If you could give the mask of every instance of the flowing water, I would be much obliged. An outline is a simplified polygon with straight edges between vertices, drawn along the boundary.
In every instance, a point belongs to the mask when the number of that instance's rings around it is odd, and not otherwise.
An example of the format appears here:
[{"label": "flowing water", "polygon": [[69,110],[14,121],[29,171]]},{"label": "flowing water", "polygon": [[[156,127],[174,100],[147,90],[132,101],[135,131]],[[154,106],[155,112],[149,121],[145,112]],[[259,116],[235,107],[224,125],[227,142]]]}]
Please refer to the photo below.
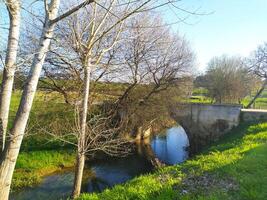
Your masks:
[{"label": "flowing water", "polygon": [[[174,127],[169,129],[165,132],[152,137],[146,144],[147,145],[141,144],[137,145],[137,149],[135,153],[124,158],[108,158],[88,164],[84,174],[83,192],[100,192],[106,188],[111,187],[117,184],[123,183],[131,179],[136,176],[146,173],[151,172],[154,168],[151,162],[151,157],[156,158],[162,162],[169,165],[180,163],[186,160],[188,157],[187,147],[190,145],[186,134],[182,127]],[[48,176],[38,185],[32,188],[26,188],[20,191],[11,194],[11,200],[53,200],[64,199],[70,195],[74,177],[73,170],[70,170]]]}]

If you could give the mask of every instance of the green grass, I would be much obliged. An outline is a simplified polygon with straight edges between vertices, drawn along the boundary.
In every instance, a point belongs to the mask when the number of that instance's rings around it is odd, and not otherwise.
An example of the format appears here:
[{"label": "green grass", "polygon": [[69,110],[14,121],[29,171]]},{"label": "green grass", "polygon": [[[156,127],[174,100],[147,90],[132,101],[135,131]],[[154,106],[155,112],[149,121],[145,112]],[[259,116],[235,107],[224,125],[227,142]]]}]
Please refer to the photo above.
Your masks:
[{"label": "green grass", "polygon": [[49,151],[41,150],[43,151],[36,151],[24,152],[20,153],[16,165],[16,169],[12,181],[12,189],[15,190],[19,189],[23,187],[29,187],[33,186],[41,182],[43,176],[47,175],[52,173],[66,168],[73,167],[75,159],[74,152],[70,150],[65,150],[57,151],[53,150]]},{"label": "green grass", "polygon": [[[56,140],[43,132],[45,127],[51,127],[51,125],[57,125],[64,124],[64,127],[69,128],[66,125],[66,118],[73,119],[72,112],[74,111],[66,105],[61,97],[54,93],[47,93],[38,91],[36,95],[30,117],[26,136],[23,140],[12,181],[12,190],[16,190],[25,187],[29,187],[33,186],[41,181],[43,176],[47,175],[62,169],[74,166],[75,157],[74,152],[70,146]],[[12,125],[20,99],[21,93],[20,91],[15,91],[12,96],[9,128]],[[61,125],[60,129],[63,129]]]},{"label": "green grass", "polygon": [[190,200],[223,200],[227,199],[240,200],[267,200],[267,123],[260,123],[255,125],[242,124],[227,135],[214,145],[204,150],[201,154],[190,160],[180,165],[167,167],[161,169],[154,173],[138,177],[130,181],[123,185],[118,185],[99,194],[84,194],[78,199],[83,200],[97,200],[101,199],[118,200],[171,200],[175,199]]},{"label": "green grass", "polygon": [[[265,97],[261,96],[260,98],[257,98],[254,104],[253,106],[252,104],[252,108],[259,109],[267,109],[267,97],[263,96]],[[244,106],[248,105],[248,102],[249,104],[251,98],[249,97],[245,98],[242,102],[242,103]]]},{"label": "green grass", "polygon": [[[187,100],[191,103],[212,103],[213,100],[209,97],[208,98],[208,93],[205,89],[201,88],[194,88],[193,93],[193,94],[189,100]],[[256,99],[255,103],[252,106],[252,108],[257,109],[267,109],[267,87],[262,93],[260,97]],[[253,92],[252,96],[248,96],[244,98],[241,102],[242,105],[244,106],[248,105],[250,101],[253,97],[254,93]],[[236,103],[238,103],[237,101]]]},{"label": "green grass", "polygon": [[189,100],[190,103],[204,103],[205,105],[205,103],[209,104],[212,103],[212,99],[208,97],[204,96],[191,96]]},{"label": "green grass", "polygon": [[194,88],[193,91],[193,95],[196,96],[207,96],[208,94],[208,90],[202,87],[197,87],[199,88]]}]

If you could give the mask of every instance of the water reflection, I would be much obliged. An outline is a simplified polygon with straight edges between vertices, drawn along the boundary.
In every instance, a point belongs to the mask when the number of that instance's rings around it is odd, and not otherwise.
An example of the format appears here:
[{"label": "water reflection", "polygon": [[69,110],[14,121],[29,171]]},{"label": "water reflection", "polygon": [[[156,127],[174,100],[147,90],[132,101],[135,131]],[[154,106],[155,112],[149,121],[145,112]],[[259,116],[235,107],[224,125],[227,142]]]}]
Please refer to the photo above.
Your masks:
[{"label": "water reflection", "polygon": [[183,162],[184,161],[188,158],[188,153],[186,149],[189,145],[188,137],[187,136],[183,128],[181,127],[174,127],[172,128],[167,130],[165,134],[161,134],[156,136],[155,137],[151,142],[151,145],[155,155],[159,160],[167,164],[171,165]]},{"label": "water reflection", "polygon": [[49,176],[44,179],[42,183],[32,188],[26,188],[18,192],[11,193],[11,195],[10,199],[13,200],[52,200],[65,199],[72,193],[70,193],[72,188],[74,176],[72,170],[71,172],[67,172]]},{"label": "water reflection", "polygon": [[101,161],[92,165],[92,169],[95,173],[96,174],[96,178],[90,179],[86,191],[89,192],[99,192],[108,187],[118,184],[123,183],[132,178],[141,174],[149,172],[153,170],[153,166],[151,164],[146,158],[145,156],[141,155],[132,155],[125,158],[115,159],[108,159],[104,161]]},{"label": "water reflection", "polygon": [[[88,163],[88,167],[84,174],[83,192],[98,192],[102,191],[106,188],[111,187],[117,184],[123,183],[136,176],[153,171],[153,160],[157,159],[167,164],[174,164],[182,162],[189,156],[185,148],[189,145],[187,136],[182,127],[175,127],[167,130],[165,133],[155,136],[146,143],[137,145],[137,149],[136,153],[124,158],[109,158],[91,163]],[[33,188],[24,189],[18,192],[12,193],[11,200],[27,200],[31,199],[38,200],[51,200],[66,199],[66,197],[70,195],[74,177],[72,169],[71,171],[57,174],[46,177],[41,184],[38,185]]]}]

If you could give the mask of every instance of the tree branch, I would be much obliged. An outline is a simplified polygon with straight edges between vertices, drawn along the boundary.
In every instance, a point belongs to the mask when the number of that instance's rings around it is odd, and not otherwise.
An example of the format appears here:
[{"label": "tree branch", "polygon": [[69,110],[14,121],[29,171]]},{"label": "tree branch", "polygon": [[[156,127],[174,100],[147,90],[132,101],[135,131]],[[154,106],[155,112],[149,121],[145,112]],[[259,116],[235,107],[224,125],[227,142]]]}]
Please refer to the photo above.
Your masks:
[{"label": "tree branch", "polygon": [[80,9],[81,8],[85,7],[86,5],[90,5],[89,4],[94,2],[94,0],[85,0],[85,1],[69,10],[63,14],[59,16],[50,22],[52,24],[56,23],[65,18],[69,16]]}]

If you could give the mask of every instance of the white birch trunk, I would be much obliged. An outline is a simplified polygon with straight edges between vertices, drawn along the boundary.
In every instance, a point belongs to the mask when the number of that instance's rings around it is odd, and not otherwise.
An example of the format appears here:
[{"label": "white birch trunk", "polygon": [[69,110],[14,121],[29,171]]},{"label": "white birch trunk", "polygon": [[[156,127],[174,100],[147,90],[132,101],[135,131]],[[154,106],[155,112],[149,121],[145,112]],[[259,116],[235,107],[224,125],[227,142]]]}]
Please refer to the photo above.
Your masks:
[{"label": "white birch trunk", "polygon": [[72,194],[72,196],[74,199],[78,197],[80,195],[82,183],[82,179],[85,161],[85,143],[86,131],[87,123],[88,103],[90,87],[91,64],[91,63],[90,59],[89,59],[84,70],[84,80],[83,97],[81,110],[82,110],[80,121],[80,131],[78,139],[78,149],[76,163],[75,176]]},{"label": "white birch trunk", "polygon": [[78,153],[77,152],[76,162],[75,173],[73,189],[72,193],[72,197],[73,199],[77,198],[80,194],[82,185],[82,181],[83,173],[85,162],[85,154],[81,153],[82,154]]},{"label": "white birch trunk", "polygon": [[39,45],[39,49],[37,53],[34,58],[28,78],[22,96],[20,103],[13,126],[11,130],[11,137],[9,142],[6,147],[1,159],[0,174],[0,194],[1,200],[8,200],[11,182],[16,162],[19,152],[22,141],[29,116],[33,101],[34,96],[37,88],[38,81],[46,55],[47,54],[52,36],[53,36],[54,24],[51,25],[50,21],[57,17],[60,0],[54,0],[50,3],[49,10],[49,14],[46,18],[45,23]]},{"label": "white birch trunk", "polygon": [[8,39],[7,50],[3,75],[1,88],[0,103],[0,109],[1,131],[1,148],[3,152],[5,146],[6,136],[8,121],[9,112],[11,99],[13,83],[14,81],[14,76],[16,68],[16,61],[18,48],[18,44],[20,32],[20,1],[18,0],[7,0],[6,5],[7,3],[7,8],[9,12],[9,17],[10,21],[9,28],[9,34]]}]

